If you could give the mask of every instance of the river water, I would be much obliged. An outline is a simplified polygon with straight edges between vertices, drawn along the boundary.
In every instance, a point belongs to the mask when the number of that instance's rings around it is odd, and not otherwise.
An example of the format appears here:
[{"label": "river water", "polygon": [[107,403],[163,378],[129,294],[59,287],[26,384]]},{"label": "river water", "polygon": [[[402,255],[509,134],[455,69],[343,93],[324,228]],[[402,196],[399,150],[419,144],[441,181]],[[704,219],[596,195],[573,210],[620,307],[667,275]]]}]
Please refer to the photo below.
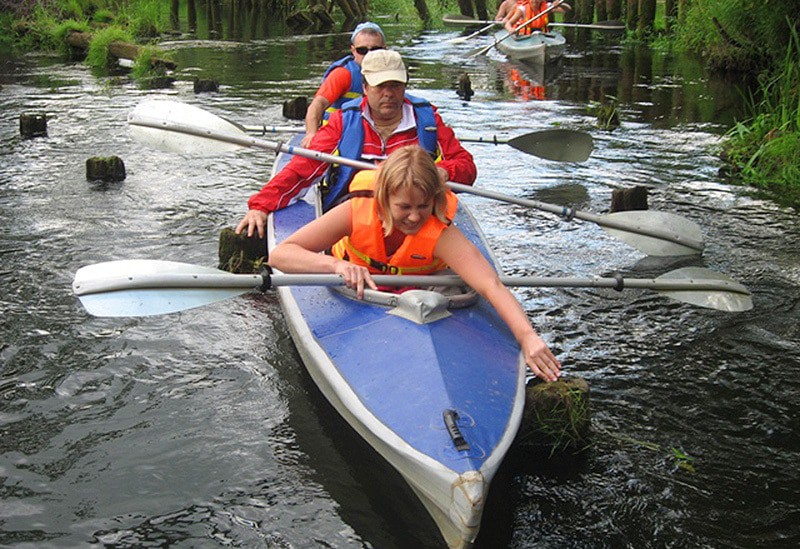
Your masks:
[{"label": "river water", "polygon": [[[439,547],[436,528],[403,481],[340,420],[308,378],[286,328],[275,295],[255,294],[163,317],[105,319],[88,317],[70,291],[75,270],[93,262],[131,258],[167,259],[215,267],[219,231],[238,222],[248,196],[262,185],[272,165],[272,154],[253,151],[200,157],[152,151],[130,138],[125,116],[145,97],[163,96],[193,104],[245,124],[283,124],[282,101],[314,92],[324,65],[346,48],[347,34],[289,38],[279,33],[244,42],[203,39],[167,42],[180,68],[179,79],[169,90],[143,91],[125,75],[95,75],[82,64],[36,54],[0,60],[0,282],[0,546],[35,547]],[[529,316],[562,359],[567,374],[584,377],[591,386],[594,443],[579,457],[512,451],[492,487],[479,547],[795,547],[800,541],[800,401],[800,250],[797,212],[722,182],[714,150],[739,107],[734,83],[710,79],[696,63],[607,40],[573,43],[564,62],[542,87],[509,80],[513,70],[498,53],[468,61],[465,55],[487,39],[450,45],[455,32],[420,32],[386,21],[389,39],[407,58],[414,92],[433,101],[461,137],[509,136],[557,126],[589,131],[596,142],[591,158],[581,165],[542,161],[504,146],[470,145],[479,169],[479,187],[600,213],[608,209],[612,189],[647,185],[650,208],[676,213],[702,225],[707,245],[701,258],[648,258],[589,223],[560,221],[547,213],[467,196],[508,275],[588,276],[620,271],[627,276],[651,278],[678,267],[695,264],[725,273],[753,290],[754,310],[736,315],[682,304],[645,290],[518,290]],[[90,156],[121,156],[128,175],[121,183],[87,183],[84,164]],[[618,99],[622,125],[611,133],[598,129],[591,106],[608,95]],[[48,137],[24,140],[18,134],[20,113],[48,113]],[[476,93],[469,103],[458,98],[452,85],[465,70]],[[217,78],[219,93],[194,95],[191,76]]]}]

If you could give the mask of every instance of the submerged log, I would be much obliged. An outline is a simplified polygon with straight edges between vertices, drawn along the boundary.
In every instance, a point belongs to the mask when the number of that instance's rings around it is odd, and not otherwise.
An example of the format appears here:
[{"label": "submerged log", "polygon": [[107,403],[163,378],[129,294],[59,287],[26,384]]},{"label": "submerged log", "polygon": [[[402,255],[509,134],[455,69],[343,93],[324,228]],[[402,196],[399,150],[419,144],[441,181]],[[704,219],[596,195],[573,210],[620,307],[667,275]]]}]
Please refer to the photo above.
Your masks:
[{"label": "submerged log", "polygon": [[23,114],[19,116],[20,128],[20,133],[23,138],[32,138],[36,137],[47,136],[47,114],[39,113],[37,114]]},{"label": "submerged log", "polygon": [[109,157],[93,157],[86,160],[86,176],[87,180],[92,181],[102,180],[103,181],[121,181],[125,179],[126,173],[124,163],[121,158],[114,156]]},{"label": "submerged log", "polygon": [[219,260],[218,268],[234,273],[241,274],[259,273],[267,260],[267,249],[266,238],[248,237],[244,234],[236,234],[234,230],[227,228],[222,230],[220,234],[218,254]]},{"label": "submerged log", "polygon": [[522,423],[516,441],[518,445],[538,447],[549,447],[552,452],[568,450],[579,451],[586,447],[588,443],[591,420],[589,392],[588,382],[581,378],[563,378],[558,381],[549,383],[539,382],[528,386],[526,390],[526,400]]},{"label": "submerged log", "polygon": [[[114,41],[109,44],[109,54],[118,59],[126,59],[135,60],[141,52],[143,48],[139,45],[117,41]],[[72,31],[67,34],[66,39],[67,44],[73,49],[85,53],[89,48],[93,36],[89,33],[76,31]],[[173,70],[177,68],[177,64],[169,60],[154,57],[151,60],[151,66],[157,70]]]}]

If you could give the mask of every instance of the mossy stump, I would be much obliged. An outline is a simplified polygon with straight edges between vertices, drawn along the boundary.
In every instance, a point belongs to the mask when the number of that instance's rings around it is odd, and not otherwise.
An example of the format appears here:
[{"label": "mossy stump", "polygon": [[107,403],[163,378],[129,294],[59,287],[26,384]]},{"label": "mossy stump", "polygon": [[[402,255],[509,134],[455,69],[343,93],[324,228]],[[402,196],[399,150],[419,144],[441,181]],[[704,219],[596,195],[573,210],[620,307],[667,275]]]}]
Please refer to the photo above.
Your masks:
[{"label": "mossy stump", "polygon": [[616,189],[612,191],[610,211],[613,212],[637,210],[648,210],[648,191],[647,187],[641,186],[636,186],[628,189]]},{"label": "mossy stump", "polygon": [[266,238],[248,237],[244,233],[240,234],[229,228],[225,228],[220,233],[218,254],[219,258],[219,268],[234,273],[241,274],[260,273],[262,267],[266,266],[267,254]]},{"label": "mossy stump", "polygon": [[137,82],[139,88],[144,90],[151,89],[164,89],[171,88],[176,80],[176,78],[169,76],[149,76],[138,79]]},{"label": "mossy stump", "polygon": [[306,97],[298,97],[294,99],[284,101],[283,106],[283,116],[288,119],[304,120],[308,106]]},{"label": "mossy stump", "polygon": [[580,451],[588,445],[588,441],[591,419],[589,389],[588,383],[583,378],[563,378],[558,381],[549,383],[539,382],[526,387],[526,403],[521,427],[517,437],[517,443],[524,446],[549,447],[552,453],[569,450]]},{"label": "mossy stump", "polygon": [[611,131],[620,126],[620,120],[618,108],[615,102],[605,101],[596,107],[595,111],[598,121],[598,126],[604,130]]},{"label": "mossy stump", "polygon": [[21,114],[19,118],[20,128],[20,133],[23,138],[32,138],[44,136],[47,136],[47,115],[39,113],[41,114]]},{"label": "mossy stump", "polygon": [[115,182],[124,180],[127,176],[123,160],[115,155],[110,157],[93,157],[86,160],[86,178],[90,181],[98,181],[98,180]]},{"label": "mossy stump", "polygon": [[471,86],[471,81],[468,73],[464,72],[459,77],[457,86],[456,91],[458,96],[465,101],[469,101],[474,94],[474,92]]}]

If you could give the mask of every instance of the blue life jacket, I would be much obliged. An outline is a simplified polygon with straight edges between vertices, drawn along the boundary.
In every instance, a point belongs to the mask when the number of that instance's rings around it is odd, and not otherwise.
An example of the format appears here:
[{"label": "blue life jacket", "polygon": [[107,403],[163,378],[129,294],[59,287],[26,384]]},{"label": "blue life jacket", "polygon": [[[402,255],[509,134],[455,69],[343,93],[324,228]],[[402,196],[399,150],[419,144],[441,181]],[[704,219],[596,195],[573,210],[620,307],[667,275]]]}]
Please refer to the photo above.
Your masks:
[{"label": "blue life jacket", "polygon": [[353,55],[347,55],[331,64],[326,70],[323,76],[323,80],[336,68],[342,67],[347,69],[350,73],[351,77],[351,84],[348,91],[333,102],[326,110],[323,114],[323,120],[328,120],[331,113],[342,108],[343,104],[353,99],[361,98],[363,94],[363,86],[360,66],[355,61]]},{"label": "blue life jacket", "polygon": [[[364,132],[361,108],[361,100],[353,100],[344,104],[342,108],[343,127],[338,147],[339,156],[360,161],[364,142]],[[438,139],[436,121],[433,109],[428,101],[405,93],[405,98],[409,100],[413,107],[416,121],[417,134],[419,145],[430,154],[435,157],[438,152]],[[323,210],[329,210],[339,198],[347,193],[350,182],[358,169],[345,165],[338,165],[333,175],[329,178],[332,182],[328,193],[323,202]]]}]

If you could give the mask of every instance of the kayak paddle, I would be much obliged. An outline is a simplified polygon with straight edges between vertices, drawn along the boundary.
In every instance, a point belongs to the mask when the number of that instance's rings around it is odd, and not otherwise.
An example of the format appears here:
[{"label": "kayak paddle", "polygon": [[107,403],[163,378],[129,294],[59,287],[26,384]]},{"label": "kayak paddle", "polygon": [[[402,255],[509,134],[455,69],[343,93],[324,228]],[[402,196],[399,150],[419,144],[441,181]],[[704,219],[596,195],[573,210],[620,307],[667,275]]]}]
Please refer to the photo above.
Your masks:
[{"label": "kayak paddle", "polygon": [[[344,164],[360,169],[376,169],[373,164],[302,148],[258,139],[249,136],[236,125],[199,108],[178,102],[165,100],[144,100],[129,115],[128,120],[135,138],[157,149],[185,153],[198,152],[204,154],[233,150],[243,147],[252,147],[308,157],[322,162]],[[701,253],[704,247],[701,228],[696,223],[675,214],[649,211],[629,211],[603,215],[593,215],[565,207],[517,198],[457,183],[447,182],[451,189],[492,199],[521,205],[559,214],[568,220],[576,217],[599,225],[619,239],[649,255],[689,255]]]},{"label": "kayak paddle", "polygon": [[[73,291],[90,315],[104,317],[147,316],[171,313],[206,305],[246,293],[257,288],[262,290],[282,286],[342,286],[344,280],[337,274],[233,274],[213,268],[163,260],[119,260],[88,265],[77,270],[73,283]],[[499,277],[504,285],[516,287],[650,289],[682,302],[728,312],[746,311],[753,307],[749,290],[721,273],[698,267],[685,267],[664,274],[654,279],[630,279],[620,276],[601,278],[541,277]],[[460,286],[464,284],[459,277],[451,275],[373,275],[376,284],[388,286]]]},{"label": "kayak paddle", "polygon": [[560,6],[563,0],[556,0],[546,9],[535,16],[521,23],[514,28],[512,32],[507,32],[506,35],[499,39],[495,39],[491,45],[481,48],[477,51],[471,53],[468,57],[472,58],[484,54],[500,43],[517,33],[522,28],[545,15]]},{"label": "kayak paddle", "polygon": [[[500,139],[495,136],[489,138],[477,137],[479,138],[458,137],[460,142],[502,145],[508,145],[515,149],[527,154],[533,155],[547,160],[573,162],[583,162],[589,157],[594,147],[593,140],[590,134],[581,131],[566,129],[550,129],[532,132],[507,139]],[[270,133],[304,132],[304,128],[289,126],[241,125],[233,123],[245,131],[256,134],[263,135]]]}]

